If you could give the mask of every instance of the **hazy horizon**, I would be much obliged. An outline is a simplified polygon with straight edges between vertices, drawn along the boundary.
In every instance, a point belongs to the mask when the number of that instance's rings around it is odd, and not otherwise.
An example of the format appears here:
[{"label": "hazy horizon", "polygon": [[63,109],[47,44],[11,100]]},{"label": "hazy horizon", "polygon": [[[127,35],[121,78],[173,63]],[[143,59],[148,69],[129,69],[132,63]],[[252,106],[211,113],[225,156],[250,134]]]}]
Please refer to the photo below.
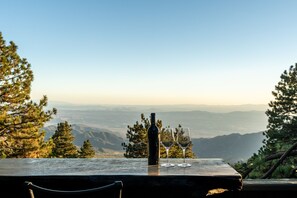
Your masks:
[{"label": "hazy horizon", "polygon": [[71,106],[67,108],[58,108],[58,113],[45,126],[54,125],[66,121],[71,124],[81,124],[88,126],[110,130],[118,133],[125,137],[126,135],[128,125],[133,126],[137,121],[141,123],[141,114],[143,114],[145,118],[149,118],[152,112],[156,113],[156,118],[162,120],[163,126],[176,127],[180,125],[190,128],[192,137],[212,137],[220,135],[224,135],[234,133],[240,133],[240,134],[257,132],[265,130],[267,123],[267,117],[263,111],[246,111],[240,110],[234,111],[233,108],[230,112],[230,108],[214,109],[207,108],[200,110],[193,108],[181,108],[177,109],[174,107],[160,107],[156,108],[134,107],[108,107],[108,108],[93,106],[89,107],[73,107]]},{"label": "hazy horizon", "polygon": [[55,115],[53,120],[49,121],[46,126],[55,124],[62,122],[67,121],[71,124],[82,124],[86,126],[107,129],[119,133],[122,137],[126,137],[127,127],[128,125],[132,126],[136,121],[140,121],[141,113],[146,117],[144,118],[149,118],[151,113],[156,113],[156,118],[161,120],[165,127],[166,126],[176,127],[180,124],[189,127],[191,130],[192,137],[212,137],[234,133],[241,133],[239,134],[259,132],[264,130],[267,124],[267,116],[264,114],[267,109],[267,105],[75,105],[67,103],[51,103],[50,101],[48,108],[57,108],[57,115]]},{"label": "hazy horizon", "polygon": [[47,108],[67,109],[78,110],[117,110],[131,111],[148,112],[157,111],[161,112],[168,111],[200,111],[219,112],[246,111],[265,111],[269,108],[268,104],[250,104],[228,105],[218,105],[196,104],[174,104],[144,105],[122,104],[89,104],[73,103],[61,101],[49,101]]},{"label": "hazy horizon", "polygon": [[[251,104],[253,103],[232,104],[210,104],[196,103],[198,104],[190,103],[184,103],[162,104],[131,104],[119,103],[115,104],[107,103],[91,103],[75,102],[65,101],[59,100],[61,101],[55,100],[49,100],[49,103],[55,104],[59,104],[64,105],[62,104],[69,105],[73,105],[84,106],[91,105],[114,106],[255,106],[264,105],[268,106],[269,101],[268,100],[267,104],[261,103]],[[33,99],[33,100],[38,101],[37,99]]]}]

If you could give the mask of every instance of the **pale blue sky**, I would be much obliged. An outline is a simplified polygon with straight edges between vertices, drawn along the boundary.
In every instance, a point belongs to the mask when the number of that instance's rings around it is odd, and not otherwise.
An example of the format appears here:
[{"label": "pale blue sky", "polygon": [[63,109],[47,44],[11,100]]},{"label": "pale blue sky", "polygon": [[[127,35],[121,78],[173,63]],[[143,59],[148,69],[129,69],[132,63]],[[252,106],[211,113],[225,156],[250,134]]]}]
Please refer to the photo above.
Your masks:
[{"label": "pale blue sky", "polygon": [[190,0],[186,1],[162,0],[103,0],[0,0],[0,29],[6,41],[13,41],[19,46],[19,54],[31,63],[35,78],[32,87],[32,99],[39,99],[43,95],[47,95],[50,101],[61,101],[85,104],[212,104],[221,105],[254,104],[266,104],[272,99],[271,92],[278,81],[282,72],[297,62],[297,1],[255,0],[238,1],[220,0]]}]

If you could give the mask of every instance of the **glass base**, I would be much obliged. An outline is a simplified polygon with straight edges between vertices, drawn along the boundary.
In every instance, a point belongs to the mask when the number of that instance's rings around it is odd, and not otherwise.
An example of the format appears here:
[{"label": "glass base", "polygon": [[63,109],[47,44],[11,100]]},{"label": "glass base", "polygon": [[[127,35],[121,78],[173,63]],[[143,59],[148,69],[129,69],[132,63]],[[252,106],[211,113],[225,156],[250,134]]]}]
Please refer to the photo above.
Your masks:
[{"label": "glass base", "polygon": [[178,164],[178,167],[191,167],[191,164],[187,163],[181,163],[183,164]]},{"label": "glass base", "polygon": [[160,165],[162,166],[160,167],[174,167],[175,165],[176,164],[168,163],[164,163]]}]

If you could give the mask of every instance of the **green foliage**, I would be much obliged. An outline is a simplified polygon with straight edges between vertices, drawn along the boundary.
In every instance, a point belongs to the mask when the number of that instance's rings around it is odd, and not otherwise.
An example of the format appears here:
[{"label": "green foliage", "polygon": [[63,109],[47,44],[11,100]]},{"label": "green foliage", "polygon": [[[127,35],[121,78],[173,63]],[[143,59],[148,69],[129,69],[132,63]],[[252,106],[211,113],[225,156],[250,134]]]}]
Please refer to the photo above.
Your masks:
[{"label": "green foliage", "polygon": [[44,142],[44,132],[40,132],[40,130],[44,125],[45,122],[49,121],[56,112],[56,108],[48,111],[44,111],[43,108],[47,106],[47,97],[45,96],[37,103],[30,100],[31,84],[33,80],[33,73],[30,65],[25,58],[21,58],[17,53],[17,47],[12,41],[7,46],[0,31],[0,153],[2,157],[32,158],[49,156],[47,152],[50,150],[50,143]]},{"label": "green foliage", "polygon": [[76,147],[73,142],[74,140],[74,136],[72,135],[72,131],[71,124],[70,126],[66,120],[64,123],[58,123],[57,128],[57,129],[52,137],[54,145],[53,149],[52,154],[53,157],[62,158],[77,158],[78,156],[78,151]]},{"label": "green foliage", "polygon": [[[172,158],[181,158],[183,157],[182,152],[182,150],[177,144],[176,142],[170,149],[169,153],[169,157]],[[193,145],[192,142],[191,142],[189,146],[187,148],[185,154],[187,159],[188,158],[194,158],[196,157],[192,150]],[[177,138],[177,131],[180,129],[177,129],[183,126],[179,125],[176,129],[175,127],[174,135],[175,137],[175,141]],[[166,156],[165,154],[164,156],[160,156],[165,158]],[[162,148],[161,150],[163,150]]]},{"label": "green foliage", "polygon": [[[147,118],[145,118],[144,114],[141,114],[141,120],[136,122],[132,127],[128,125],[128,129],[127,131],[126,138],[128,139],[128,143],[122,143],[123,149],[125,150],[124,157],[129,158],[147,158],[147,142],[148,144],[147,136],[147,132],[150,126],[150,120]],[[170,149],[169,153],[169,157],[172,158],[182,158],[182,151],[177,144],[174,144]],[[193,158],[196,156],[195,155],[192,151],[192,144],[187,148],[186,153],[186,157],[189,158]],[[160,146],[160,157],[162,158],[166,158],[166,152],[164,147]],[[159,129],[159,132],[162,127],[162,121],[157,119],[156,124]],[[176,135],[177,127],[174,134]]]},{"label": "green foliage", "polygon": [[[142,158],[147,157],[147,131],[150,125],[150,123],[149,119],[144,117],[144,114],[141,114],[141,120],[136,122],[132,127],[128,125],[128,128],[126,136],[129,142],[128,143],[124,143],[122,144],[124,151],[125,149],[124,157],[129,158]],[[157,127],[163,126],[160,120],[157,120],[156,125],[157,123]]]},{"label": "green foliage", "polygon": [[268,104],[270,108],[265,112],[268,117],[268,130],[264,133],[267,139],[264,148],[263,153],[270,154],[278,151],[283,150],[288,148],[288,144],[293,144],[297,139],[297,133],[296,129],[297,125],[297,71],[297,63],[295,66],[291,66],[287,72],[286,69],[282,75],[281,74],[281,79],[275,87],[275,91],[271,92],[275,98],[275,99]]},{"label": "green foliage", "polygon": [[[263,134],[267,137],[264,141],[264,146],[260,148],[259,152],[250,158],[247,163],[249,166],[243,163],[239,163],[235,165],[236,169],[242,171],[243,174],[249,173],[249,178],[258,178],[263,176],[277,161],[277,159],[268,160],[269,157],[277,153],[283,153],[291,147],[297,141],[297,107],[297,64],[294,66],[290,66],[289,71],[285,70],[280,76],[280,80],[272,93],[274,100],[270,101],[269,106],[270,108],[265,112],[268,117],[268,122],[267,129]],[[280,178],[289,177],[297,162],[297,157],[291,156],[284,160],[273,173],[271,177],[276,178]]]},{"label": "green foliage", "polygon": [[83,142],[83,145],[80,150],[79,155],[80,158],[93,158],[95,155],[95,151],[90,141],[88,140],[87,140]]}]

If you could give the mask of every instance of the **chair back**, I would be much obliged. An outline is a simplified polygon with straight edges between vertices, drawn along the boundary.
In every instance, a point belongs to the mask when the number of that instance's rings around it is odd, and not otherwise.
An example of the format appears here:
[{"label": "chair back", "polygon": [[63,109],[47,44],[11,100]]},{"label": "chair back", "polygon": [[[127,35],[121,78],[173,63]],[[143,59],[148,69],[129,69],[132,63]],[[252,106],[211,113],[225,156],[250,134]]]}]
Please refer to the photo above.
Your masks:
[{"label": "chair back", "polygon": [[26,181],[25,183],[25,187],[28,191],[29,195],[30,198],[65,198],[69,197],[74,198],[121,198],[123,185],[122,181],[116,181],[113,183],[106,185],[98,187],[86,189],[76,190],[62,190],[52,189],[44,187],[42,187],[32,183],[33,182]]}]

